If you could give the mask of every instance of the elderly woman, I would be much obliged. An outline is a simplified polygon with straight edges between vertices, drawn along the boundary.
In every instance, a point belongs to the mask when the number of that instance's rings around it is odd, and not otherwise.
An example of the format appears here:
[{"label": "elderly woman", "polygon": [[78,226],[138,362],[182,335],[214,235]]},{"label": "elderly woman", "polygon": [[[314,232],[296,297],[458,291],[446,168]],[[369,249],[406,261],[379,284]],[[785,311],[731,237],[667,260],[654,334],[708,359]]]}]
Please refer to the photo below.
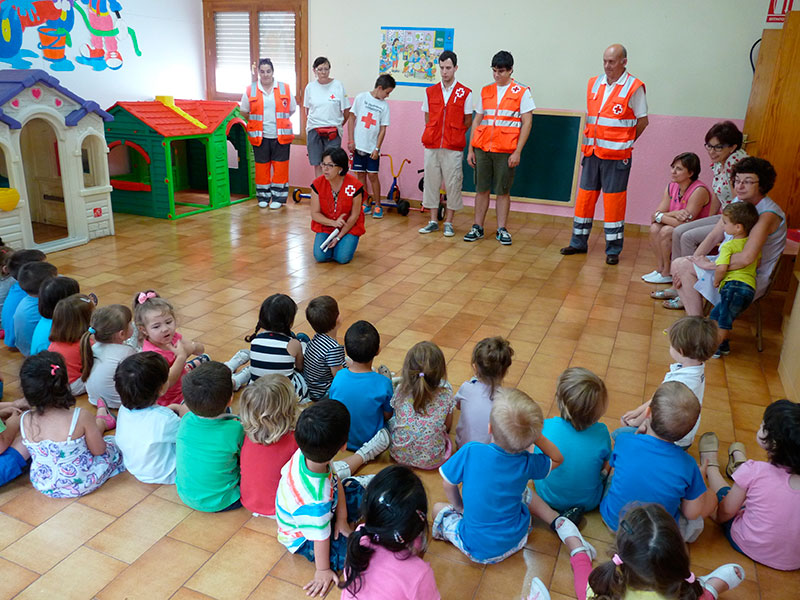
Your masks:
[{"label": "elderly woman", "polygon": [[[341,264],[345,264],[351,261],[355,252],[361,235],[365,232],[364,217],[361,207],[364,192],[362,183],[354,176],[348,172],[349,163],[347,153],[340,148],[330,148],[322,151],[321,164],[323,175],[315,179],[311,186],[311,206],[312,230],[316,233],[313,249],[315,259],[319,262],[335,261]],[[333,232],[337,233],[325,244]]]},{"label": "elderly woman", "polygon": [[307,149],[310,165],[314,167],[315,177],[319,177],[323,173],[320,165],[323,151],[329,148],[341,147],[342,126],[347,120],[350,110],[350,102],[341,82],[330,77],[331,64],[326,57],[317,57],[313,63],[313,69],[318,81],[309,82],[304,90],[303,103],[306,113]]},{"label": "elderly woman", "polygon": [[[723,208],[732,201],[731,173],[734,165],[747,156],[746,152],[742,149],[743,135],[736,125],[729,120],[714,124],[705,135],[705,147],[712,162],[711,167],[714,175],[711,187],[715,197],[710,216],[702,219],[695,219],[675,227],[672,237],[672,259],[684,256],[690,256],[721,219],[715,207]],[[674,287],[650,293],[652,298],[660,300],[673,299],[668,308],[680,309],[684,308]]]},{"label": "elderly woman", "polygon": [[656,256],[657,266],[655,270],[641,277],[645,282],[659,284],[672,282],[670,271],[670,257],[672,249],[672,238],[675,227],[708,216],[712,203],[712,196],[708,187],[698,179],[701,168],[698,156],[693,153],[682,153],[675,157],[671,164],[671,180],[664,192],[661,202],[651,217],[650,236],[650,243]]},{"label": "elderly woman", "polygon": [[[767,194],[773,187],[777,174],[769,162],[761,158],[747,157],[735,165],[732,170],[733,189],[736,195],[735,201],[747,202],[754,205],[759,215],[758,221],[751,231],[743,250],[730,256],[729,270],[734,270],[742,268],[760,259],[756,274],[756,292],[753,299],[757,299],[766,292],[770,276],[784,249],[786,242],[787,225],[784,212]],[[724,239],[723,224],[721,219],[699,246],[692,256],[675,259],[672,264],[672,272],[675,279],[675,286],[689,316],[703,315],[703,297],[716,305],[719,300],[719,293],[714,283],[715,257],[705,256]],[[721,332],[724,340],[716,356],[729,353],[725,332]],[[739,314],[732,314],[732,320]]]}]

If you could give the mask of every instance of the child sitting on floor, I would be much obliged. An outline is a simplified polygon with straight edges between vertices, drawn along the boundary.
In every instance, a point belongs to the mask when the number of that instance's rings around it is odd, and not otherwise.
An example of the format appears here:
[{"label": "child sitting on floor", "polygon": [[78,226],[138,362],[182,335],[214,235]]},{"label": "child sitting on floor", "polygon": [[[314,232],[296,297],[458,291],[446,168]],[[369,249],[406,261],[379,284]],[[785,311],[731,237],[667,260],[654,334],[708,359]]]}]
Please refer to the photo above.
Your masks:
[{"label": "child sitting on floor", "polygon": [[360,503],[364,490],[360,481],[365,481],[364,477],[341,479],[336,476],[331,461],[347,442],[350,416],[345,406],[337,401],[326,399],[313,404],[302,412],[296,425],[295,436],[299,448],[282,469],[276,500],[277,538],[290,552],[304,557],[315,564],[315,578],[302,588],[311,596],[324,596],[331,585],[339,582],[335,571],[343,570],[348,536],[352,531],[350,524],[358,520]]},{"label": "child sitting on floor", "polygon": [[72,295],[80,292],[80,286],[76,280],[66,276],[57,276],[48,279],[42,283],[38,296],[38,310],[40,318],[33,332],[30,349],[30,354],[36,354],[41,351],[48,349],[49,345],[55,307],[59,301]]},{"label": "child sitting on floor", "polygon": [[41,318],[39,311],[39,292],[43,283],[57,275],[57,268],[52,264],[45,262],[34,262],[24,265],[19,271],[18,279],[21,289],[27,294],[19,303],[13,317],[16,345],[24,357],[31,356],[31,347],[34,331]]},{"label": "child sitting on floor", "polygon": [[461,410],[456,432],[456,445],[459,449],[469,441],[488,443],[492,440],[488,432],[489,417],[492,405],[492,400],[495,390],[502,386],[503,380],[512,363],[514,352],[509,342],[500,336],[480,340],[474,348],[472,355],[472,367],[476,376],[462,384],[455,397],[456,405]]},{"label": "child sitting on floor", "polygon": [[223,512],[241,507],[240,494],[240,471],[239,458],[244,434],[239,418],[226,412],[233,398],[233,385],[230,369],[224,364],[213,360],[199,365],[189,372],[182,380],[182,396],[190,412],[182,416],[176,439],[176,486],[178,495],[187,506],[203,512]]},{"label": "child sitting on floor", "polygon": [[608,408],[608,394],[603,380],[590,371],[580,367],[572,367],[564,371],[559,377],[555,397],[561,416],[545,419],[542,434],[556,445],[564,456],[564,464],[545,478],[535,481],[536,492],[547,504],[559,511],[565,511],[577,505],[584,512],[593,510],[598,506],[602,496],[611,450],[611,439],[606,425],[598,421]]},{"label": "child sitting on floor", "polygon": [[80,343],[82,336],[88,331],[95,308],[95,304],[90,297],[84,294],[75,294],[59,301],[53,312],[53,321],[50,333],[48,351],[60,353],[64,358],[66,365],[71,391],[74,396],[80,395],[86,392],[85,382],[81,377],[83,367]]},{"label": "child sitting on floor", "polygon": [[118,416],[116,442],[123,454],[123,459],[126,469],[143,483],[156,484],[174,484],[176,475],[176,441],[181,417],[189,411],[185,405],[175,404],[165,407],[157,404],[157,399],[168,378],[169,366],[164,358],[157,353],[148,351],[134,354],[121,362],[115,372],[114,383],[122,403]]},{"label": "child sitting on floor", "polygon": [[655,502],[662,505],[679,523],[682,535],[687,542],[693,542],[703,530],[703,517],[711,515],[716,506],[716,499],[712,491],[706,489],[701,471],[691,456],[674,444],[694,427],[700,411],[696,396],[685,384],[675,381],[660,384],[646,410],[644,425],[645,433],[624,432],[616,436],[610,464],[613,469],[613,477],[607,491],[600,504],[600,511],[604,522],[613,531],[618,530],[620,513],[629,502]]},{"label": "child sitting on floor", "polygon": [[336,300],[330,296],[320,296],[311,300],[306,309],[306,319],[316,333],[305,349],[303,374],[309,389],[309,397],[313,402],[326,397],[334,377],[340,369],[346,365],[344,348],[336,341],[338,329],[341,324],[339,309]]},{"label": "child sitting on floor", "polygon": [[240,398],[240,417],[245,434],[241,452],[240,466],[241,470],[241,498],[243,506],[255,516],[275,517],[275,502],[281,469],[298,449],[293,433],[299,412],[297,396],[292,382],[283,375],[273,373],[265,375],[246,387]]},{"label": "child sitting on floor", "polygon": [[447,381],[446,363],[442,351],[432,342],[424,341],[414,345],[407,353],[404,362],[401,381],[391,402],[395,415],[390,449],[392,458],[400,464],[423,469],[436,469],[452,455],[452,444],[448,434],[451,428],[455,403],[450,385]]},{"label": "child sitting on floor", "polygon": [[14,314],[19,304],[26,295],[20,286],[18,280],[19,271],[26,263],[44,261],[46,256],[42,251],[33,249],[15,250],[7,260],[6,265],[12,282],[4,301],[0,318],[4,332],[4,343],[13,351],[17,351],[14,327]]},{"label": "child sitting on floor", "polygon": [[82,335],[80,343],[82,367],[81,378],[84,382],[90,404],[100,407],[119,408],[121,401],[114,385],[114,374],[119,363],[134,353],[133,349],[124,343],[130,336],[133,328],[131,324],[131,312],[126,306],[117,304],[97,308],[92,315],[89,328]]},{"label": "child sitting on floor", "polygon": [[[683,383],[693,392],[701,408],[703,403],[705,384],[705,362],[711,358],[717,345],[717,326],[711,319],[698,316],[687,316],[675,321],[669,329],[670,357],[677,362],[671,364],[668,372],[662,382],[675,381]],[[621,418],[621,422],[624,427],[615,431],[614,436],[623,431],[632,431],[641,426],[645,419],[645,413],[650,401],[624,414]],[[692,444],[700,424],[700,415],[689,433],[675,443],[684,450]]]},{"label": "child sitting on floor", "polygon": [[4,485],[22,474],[29,466],[30,454],[22,441],[20,433],[20,422],[21,410],[9,404],[4,403],[0,410],[0,486]]},{"label": "child sitting on floor", "polygon": [[768,462],[746,460],[743,443],[735,442],[729,449],[728,473],[735,483],[729,487],[720,473],[717,453],[719,442],[714,433],[705,433],[701,439],[701,460],[707,461],[709,486],[717,493],[719,504],[715,520],[722,525],[723,530],[732,547],[755,561],[775,569],[790,571],[800,569],[800,404],[781,399],[769,405],[764,412],[762,423],[756,436],[757,444],[767,452]]},{"label": "child sitting on floor", "polygon": [[[539,512],[534,500],[542,501],[526,486],[530,480],[541,479],[564,461],[559,449],[540,433],[543,419],[540,407],[526,394],[516,389],[500,388],[495,394],[488,427],[493,439],[492,443],[469,442],[439,469],[450,504],[438,503],[434,506],[433,537],[451,542],[475,563],[490,564],[499,562],[520,550],[527,541],[531,525],[531,512]],[[531,454],[527,449],[534,443],[544,454]]]}]

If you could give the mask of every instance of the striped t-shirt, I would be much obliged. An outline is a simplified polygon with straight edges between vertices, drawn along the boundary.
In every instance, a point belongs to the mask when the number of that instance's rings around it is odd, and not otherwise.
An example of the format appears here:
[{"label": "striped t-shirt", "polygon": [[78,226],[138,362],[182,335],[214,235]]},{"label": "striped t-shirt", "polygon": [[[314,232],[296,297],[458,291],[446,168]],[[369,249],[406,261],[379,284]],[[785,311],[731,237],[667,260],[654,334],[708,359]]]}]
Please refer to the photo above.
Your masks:
[{"label": "striped t-shirt", "polygon": [[337,491],[336,478],[332,472],[316,473],[309,470],[301,450],[298,449],[281,470],[281,478],[277,489],[276,504],[277,538],[290,552],[295,553],[306,540],[321,541],[329,539],[331,534],[331,523],[337,500]]},{"label": "striped t-shirt", "polygon": [[316,333],[305,349],[303,375],[308,386],[310,400],[320,400],[328,391],[333,379],[331,367],[341,367],[346,365],[344,348],[333,338],[325,334]]},{"label": "striped t-shirt", "polygon": [[295,357],[288,352],[287,347],[291,340],[290,336],[281,333],[270,331],[266,331],[258,334],[251,342],[250,358],[251,376],[253,381],[269,373],[277,373],[291,378],[294,372],[295,362]]}]

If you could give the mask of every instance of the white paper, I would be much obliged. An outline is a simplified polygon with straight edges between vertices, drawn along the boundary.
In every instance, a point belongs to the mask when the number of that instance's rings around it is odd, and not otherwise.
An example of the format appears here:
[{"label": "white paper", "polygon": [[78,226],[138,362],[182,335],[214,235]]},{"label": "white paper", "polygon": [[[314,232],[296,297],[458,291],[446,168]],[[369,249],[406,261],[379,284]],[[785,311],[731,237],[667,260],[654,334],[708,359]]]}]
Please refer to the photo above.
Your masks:
[{"label": "white paper", "polygon": [[340,230],[336,227],[331,233],[323,242],[320,246],[320,250],[326,251],[332,240],[338,236]]}]

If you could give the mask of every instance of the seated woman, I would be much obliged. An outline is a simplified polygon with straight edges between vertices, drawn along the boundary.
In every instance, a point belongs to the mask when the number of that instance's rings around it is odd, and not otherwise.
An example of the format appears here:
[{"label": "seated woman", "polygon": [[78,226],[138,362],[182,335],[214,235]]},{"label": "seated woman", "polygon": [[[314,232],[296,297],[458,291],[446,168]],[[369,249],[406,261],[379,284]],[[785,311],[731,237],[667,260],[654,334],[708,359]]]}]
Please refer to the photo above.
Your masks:
[{"label": "seated woman", "polygon": [[673,282],[670,273],[670,260],[673,232],[677,226],[709,215],[712,204],[712,196],[706,184],[698,180],[701,167],[699,158],[696,154],[688,152],[680,154],[674,158],[671,164],[671,181],[665,190],[661,202],[653,214],[650,229],[650,243],[656,257],[657,265],[655,270],[641,277],[645,282],[660,284]]},{"label": "seated woman", "polygon": [[[742,149],[743,135],[736,125],[730,121],[723,121],[713,125],[705,135],[705,147],[712,162],[711,166],[714,176],[711,186],[715,199],[709,216],[702,219],[694,219],[676,227],[672,235],[672,259],[691,255],[719,221],[720,217],[715,207],[723,208],[732,201],[731,171],[734,165],[747,156],[746,152]],[[683,308],[676,289],[669,288],[652,292],[650,296],[657,300],[672,299],[671,308]]]},{"label": "seated woman", "polygon": [[[356,177],[348,173],[349,163],[347,153],[339,147],[323,150],[321,161],[323,175],[315,179],[311,186],[311,206],[312,230],[316,233],[313,249],[315,259],[319,262],[335,261],[341,264],[345,264],[351,261],[356,250],[360,236],[365,232],[364,217],[361,207],[364,192],[363,186]],[[332,238],[323,249],[322,245],[335,230],[338,234]]]},{"label": "seated woman", "polygon": [[[756,274],[756,290],[754,301],[766,292],[770,276],[785,247],[787,228],[785,215],[781,208],[766,195],[773,187],[777,175],[772,165],[763,159],[748,156],[733,167],[732,176],[736,197],[734,201],[748,202],[756,207],[760,217],[751,231],[742,251],[731,255],[729,269],[733,270],[742,268],[756,261],[761,255]],[[719,297],[714,281],[715,256],[706,256],[724,239],[723,224],[721,219],[691,256],[678,258],[672,261],[672,271],[679,297],[685,307],[687,315],[698,316],[703,314],[703,297],[716,305]],[[670,300],[664,302],[665,308],[672,308]]]}]

